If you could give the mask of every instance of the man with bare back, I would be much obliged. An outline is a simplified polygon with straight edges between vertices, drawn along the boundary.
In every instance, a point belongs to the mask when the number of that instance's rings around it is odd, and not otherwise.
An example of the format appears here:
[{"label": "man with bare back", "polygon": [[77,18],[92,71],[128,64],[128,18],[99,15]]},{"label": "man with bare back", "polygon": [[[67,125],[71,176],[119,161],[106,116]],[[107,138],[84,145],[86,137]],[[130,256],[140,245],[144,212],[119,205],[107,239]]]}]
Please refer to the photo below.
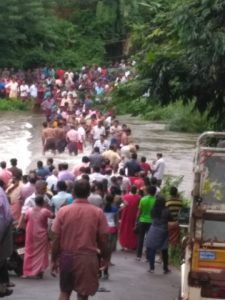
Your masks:
[{"label": "man with bare back", "polygon": [[55,129],[48,127],[48,126],[47,122],[43,122],[42,137],[43,153],[44,155],[46,151],[51,150],[52,150],[55,155],[56,147],[56,142]]}]

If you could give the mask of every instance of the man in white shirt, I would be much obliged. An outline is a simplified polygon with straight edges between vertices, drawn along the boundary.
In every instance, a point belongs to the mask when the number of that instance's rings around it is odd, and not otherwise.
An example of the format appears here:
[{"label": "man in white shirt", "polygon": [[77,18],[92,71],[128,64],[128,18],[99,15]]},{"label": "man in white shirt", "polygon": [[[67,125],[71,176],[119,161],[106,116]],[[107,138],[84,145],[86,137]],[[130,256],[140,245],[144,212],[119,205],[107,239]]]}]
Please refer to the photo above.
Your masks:
[{"label": "man in white shirt", "polygon": [[34,101],[36,99],[38,95],[38,91],[37,87],[35,83],[32,83],[29,89],[30,96]]},{"label": "man in white shirt", "polygon": [[58,170],[54,169],[52,172],[52,175],[48,176],[46,180],[49,191],[50,189],[52,192],[56,192],[57,190],[58,174]]},{"label": "man in white shirt", "polygon": [[157,180],[157,186],[160,187],[162,182],[163,177],[165,172],[165,161],[164,161],[162,153],[157,153],[157,159],[153,164],[153,175]]},{"label": "man in white shirt", "polygon": [[105,129],[104,125],[103,127],[103,122],[101,121],[99,121],[97,126],[96,124],[92,129],[91,133],[93,142],[93,144],[98,140],[99,140],[101,135],[105,135],[106,134]]},{"label": "man in white shirt", "polygon": [[78,127],[77,131],[79,135],[79,139],[78,150],[80,150],[80,152],[83,152],[84,146],[85,148],[86,136],[86,132],[84,128],[82,123],[80,123]]},{"label": "man in white shirt", "polygon": [[104,135],[101,135],[99,140],[96,141],[93,147],[96,148],[94,147],[98,147],[100,151],[100,153],[102,153],[107,150],[109,149],[109,142],[105,137]]},{"label": "man in white shirt", "polygon": [[29,92],[29,88],[27,84],[26,85],[25,81],[22,81],[22,83],[19,88],[20,98],[23,100],[27,100]]},{"label": "man in white shirt", "polygon": [[91,185],[94,182],[103,182],[104,179],[106,179],[106,177],[100,173],[100,168],[98,166],[94,166],[93,169],[93,173],[89,175]]}]

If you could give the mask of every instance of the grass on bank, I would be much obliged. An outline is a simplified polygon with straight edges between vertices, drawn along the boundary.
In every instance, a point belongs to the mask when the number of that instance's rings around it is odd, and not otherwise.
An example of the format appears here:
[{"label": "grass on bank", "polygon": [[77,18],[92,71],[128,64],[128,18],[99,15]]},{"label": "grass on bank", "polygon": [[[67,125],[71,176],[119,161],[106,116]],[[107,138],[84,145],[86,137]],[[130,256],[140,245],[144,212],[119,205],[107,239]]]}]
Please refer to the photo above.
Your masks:
[{"label": "grass on bank", "polygon": [[32,104],[30,100],[26,101],[22,101],[17,99],[4,99],[0,98],[0,111],[27,111],[31,109],[33,104]]},{"label": "grass on bank", "polygon": [[166,106],[161,106],[155,103],[149,99],[143,98],[138,99],[130,101],[123,101],[113,100],[109,105],[113,106],[118,114],[130,114],[133,116],[139,116],[145,120],[154,121],[159,121],[167,123],[167,129],[173,131],[195,133],[202,132],[208,130],[213,130],[213,123],[207,119],[207,114],[202,114],[197,110],[195,109],[195,105],[194,101],[187,104],[183,104],[182,100],[179,100]]}]

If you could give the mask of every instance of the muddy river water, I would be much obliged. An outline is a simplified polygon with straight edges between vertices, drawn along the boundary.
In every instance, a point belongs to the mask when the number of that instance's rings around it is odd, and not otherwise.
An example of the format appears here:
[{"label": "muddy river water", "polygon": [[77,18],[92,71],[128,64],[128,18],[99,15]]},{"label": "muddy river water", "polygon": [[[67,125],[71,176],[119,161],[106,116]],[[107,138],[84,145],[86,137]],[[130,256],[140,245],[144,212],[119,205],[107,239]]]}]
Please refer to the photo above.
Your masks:
[{"label": "muddy river water", "polygon": [[[149,161],[154,160],[157,152],[162,152],[164,156],[166,164],[166,174],[178,176],[183,174],[184,178],[181,188],[188,197],[192,187],[192,166],[194,153],[194,149],[197,136],[192,134],[177,133],[166,130],[166,125],[154,122],[143,121],[138,118],[127,116],[118,117],[122,123],[126,123],[132,130],[135,142],[140,145],[140,155],[145,155]],[[52,156],[50,152],[43,157],[41,149],[41,124],[43,120],[42,115],[19,112],[0,112],[0,160],[5,160],[8,162],[10,158],[16,157],[18,160],[18,165],[25,171],[31,168],[35,168],[37,160],[44,160],[48,157]],[[55,163],[66,161],[72,166],[80,160],[82,155],[75,157],[64,153],[55,155]],[[85,151],[91,152],[90,148]]]}]

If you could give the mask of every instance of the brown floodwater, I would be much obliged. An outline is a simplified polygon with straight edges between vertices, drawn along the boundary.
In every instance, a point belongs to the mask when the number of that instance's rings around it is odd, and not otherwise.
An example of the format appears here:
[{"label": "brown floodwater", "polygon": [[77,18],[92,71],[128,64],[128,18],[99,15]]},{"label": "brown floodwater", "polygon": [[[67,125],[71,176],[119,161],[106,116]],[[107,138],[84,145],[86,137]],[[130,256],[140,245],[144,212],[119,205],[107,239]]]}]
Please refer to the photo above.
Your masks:
[{"label": "brown floodwater", "polygon": [[[166,174],[177,176],[185,176],[181,186],[181,190],[185,191],[185,195],[190,195],[192,184],[192,169],[195,143],[198,136],[191,134],[179,133],[167,131],[165,124],[154,122],[142,121],[141,119],[128,116],[120,116],[119,118],[122,123],[127,123],[132,130],[135,142],[140,145],[140,155],[145,155],[150,162],[154,160],[157,152],[162,152],[164,156],[166,164]],[[0,154],[0,160],[6,160],[7,162],[12,158],[17,157],[19,166],[26,172],[27,170],[35,167],[38,160],[46,160],[47,157],[52,157],[52,153],[47,153],[46,156],[42,156],[41,135],[41,124],[44,119],[42,115],[22,112],[0,112],[0,139],[1,143]],[[80,154],[76,157],[70,155],[66,152],[62,154],[57,154],[54,158],[56,164],[66,160],[72,168],[81,159],[82,155]],[[85,152],[90,153],[90,147]]]}]

